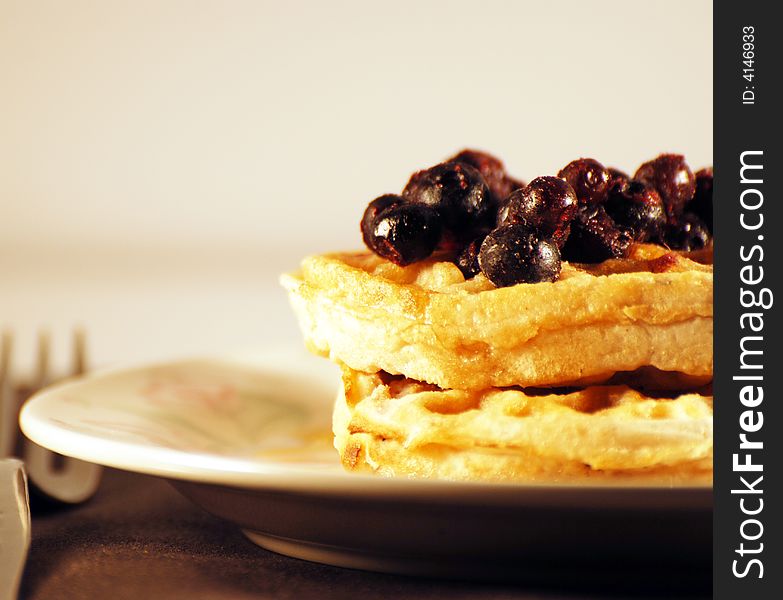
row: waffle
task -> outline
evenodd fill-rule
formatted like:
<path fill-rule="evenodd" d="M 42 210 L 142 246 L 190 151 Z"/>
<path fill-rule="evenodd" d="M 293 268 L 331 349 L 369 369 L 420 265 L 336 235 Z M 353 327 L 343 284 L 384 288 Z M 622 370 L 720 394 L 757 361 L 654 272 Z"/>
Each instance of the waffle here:
<path fill-rule="evenodd" d="M 381 373 L 365 374 L 343 367 L 343 381 L 334 412 L 335 445 L 346 469 L 387 475 L 446 479 L 542 482 L 637 482 L 676 484 L 710 483 L 712 478 L 712 396 L 692 392 L 672 398 L 651 397 L 624 386 L 597 386 L 569 392 L 533 391 L 513 388 L 478 391 L 445 390 L 426 384 Z"/>
<path fill-rule="evenodd" d="M 467 281 L 455 265 L 438 256 L 401 268 L 367 251 L 306 257 L 298 273 L 282 276 L 310 350 L 343 363 L 357 371 L 399 374 L 446 389 L 477 390 L 518 385 L 541 387 L 593 384 L 619 380 L 630 381 L 653 372 L 647 384 L 685 390 L 712 380 L 712 342 L 713 320 L 712 293 L 712 249 L 683 254 L 655 245 L 634 245 L 628 257 L 591 265 L 564 263 L 559 279 L 552 283 L 521 284 L 497 289 L 481 274 Z"/>

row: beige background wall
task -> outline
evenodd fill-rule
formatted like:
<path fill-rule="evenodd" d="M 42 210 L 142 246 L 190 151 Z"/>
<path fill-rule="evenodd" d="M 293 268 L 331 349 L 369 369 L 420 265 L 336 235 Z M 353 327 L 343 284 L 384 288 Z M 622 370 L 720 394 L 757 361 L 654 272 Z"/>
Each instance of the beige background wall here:
<path fill-rule="evenodd" d="M 356 225 L 364 203 L 383 192 L 400 190 L 411 170 L 436 162 L 466 145 L 499 153 L 512 172 L 525 179 L 554 171 L 573 158 L 588 155 L 628 170 L 660 151 L 683 151 L 696 168 L 712 161 L 712 10 L 708 0 L 608 1 L 291 2 L 253 1 L 46 1 L 0 0 L 0 325 L 13 327 L 25 354 L 33 331 L 46 322 L 62 335 L 75 320 L 87 324 L 98 363 L 242 346 L 294 337 L 293 322 L 275 285 L 275 276 L 307 252 L 356 246 L 360 242 Z"/>

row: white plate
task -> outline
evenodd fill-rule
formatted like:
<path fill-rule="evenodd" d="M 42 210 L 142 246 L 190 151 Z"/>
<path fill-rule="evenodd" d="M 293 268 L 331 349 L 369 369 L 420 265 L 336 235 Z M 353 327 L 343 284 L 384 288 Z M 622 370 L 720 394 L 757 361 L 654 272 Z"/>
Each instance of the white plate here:
<path fill-rule="evenodd" d="M 391 479 L 344 473 L 331 446 L 330 411 L 339 376 L 335 366 L 297 350 L 280 349 L 255 355 L 189 360 L 98 373 L 52 387 L 36 395 L 24 406 L 20 419 L 23 431 L 30 439 L 56 452 L 104 465 L 164 477 L 185 495 L 212 513 L 239 525 L 253 541 L 276 552 L 334 565 L 413 574 L 471 577 L 520 576 L 544 577 L 567 566 L 577 576 L 596 576 L 610 567 L 615 578 L 618 563 L 634 574 L 639 568 L 682 567 L 684 573 L 710 568 L 712 541 L 712 489 L 706 488 L 459 483 L 398 478 Z"/>

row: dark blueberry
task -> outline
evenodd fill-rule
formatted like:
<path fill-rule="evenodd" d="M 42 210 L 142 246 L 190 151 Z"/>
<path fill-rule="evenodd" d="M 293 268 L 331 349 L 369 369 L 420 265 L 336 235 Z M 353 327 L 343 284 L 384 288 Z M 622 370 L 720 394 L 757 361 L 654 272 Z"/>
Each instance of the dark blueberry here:
<path fill-rule="evenodd" d="M 694 196 L 695 188 L 695 178 L 682 155 L 674 154 L 662 154 L 656 158 L 641 165 L 634 176 L 634 178 L 650 185 L 657 190 L 663 201 L 669 222 L 675 222 L 678 216 L 682 214 L 685 206 Z"/>
<path fill-rule="evenodd" d="M 663 236 L 663 243 L 672 249 L 688 251 L 696 250 L 704 248 L 710 242 L 710 234 L 706 225 L 699 217 L 692 213 L 683 213 L 676 223 L 671 224 L 667 227 Z"/>
<path fill-rule="evenodd" d="M 686 208 L 689 212 L 693 212 L 703 220 L 711 235 L 713 232 L 713 167 L 708 167 L 695 172 L 696 188 L 695 193 L 693 198 Z"/>
<path fill-rule="evenodd" d="M 611 189 L 604 207 L 607 213 L 618 226 L 628 228 L 631 232 L 635 241 L 644 242 L 656 237 L 666 223 L 666 215 L 661 198 L 656 190 L 644 183 L 634 180 L 617 182 Z"/>
<path fill-rule="evenodd" d="M 374 220 L 368 245 L 375 253 L 401 266 L 407 265 L 426 258 L 432 254 L 441 237 L 441 225 L 438 213 L 429 206 L 406 204 L 392 206 L 380 212 Z"/>
<path fill-rule="evenodd" d="M 633 239 L 631 232 L 623 228 L 617 226 L 601 205 L 594 207 L 581 207 L 571 226 L 571 233 L 563 247 L 562 252 L 563 258 L 571 262 L 586 263 L 596 263 L 612 258 L 618 258 L 626 256 L 629 247 Z"/>
<path fill-rule="evenodd" d="M 501 201 L 509 195 L 521 183 L 508 176 L 501 160 L 487 153 L 475 150 L 466 149 L 462 151 L 448 161 L 466 164 L 476 169 L 480 172 L 497 202 Z"/>
<path fill-rule="evenodd" d="M 506 199 L 502 200 L 498 205 L 496 216 L 496 228 L 507 223 L 508 221 L 508 217 L 509 213 L 511 194 Z"/>
<path fill-rule="evenodd" d="M 377 198 L 369 203 L 363 215 L 360 225 L 362 235 L 365 245 L 371 248 L 374 226 L 376 220 L 379 214 L 385 210 L 401 204 L 405 201 L 402 197 L 394 194 L 387 194 Z"/>
<path fill-rule="evenodd" d="M 576 194 L 571 185 L 561 178 L 548 176 L 537 177 L 524 188 L 514 191 L 507 199 L 506 216 L 505 220 L 509 222 L 520 223 L 538 231 L 544 238 L 550 238 L 560 247 L 568 236 L 571 222 L 576 214 L 578 203 Z"/>
<path fill-rule="evenodd" d="M 440 252 L 452 257 L 456 256 L 461 250 L 465 244 L 465 240 L 463 236 L 458 236 L 450 231 L 449 229 L 442 228 L 441 238 L 436 248 Z"/>
<path fill-rule="evenodd" d="M 495 227 L 505 224 L 508 220 L 509 211 L 510 205 L 510 199 L 514 193 L 526 187 L 528 185 L 520 180 L 510 179 L 511 185 L 511 193 L 498 202 L 497 209 L 496 218 Z"/>
<path fill-rule="evenodd" d="M 471 278 L 480 272 L 480 268 L 478 258 L 480 248 L 485 236 L 480 236 L 469 243 L 460 253 L 456 263 L 466 280 Z"/>
<path fill-rule="evenodd" d="M 630 180 L 631 179 L 629 175 L 623 171 L 612 167 L 607 167 L 610 177 L 609 186 L 609 190 L 619 183 Z"/>
<path fill-rule="evenodd" d="M 605 200 L 610 181 L 610 173 L 600 162 L 589 158 L 582 158 L 568 163 L 557 175 L 568 182 L 573 188 L 580 203 L 584 205 L 599 205 Z"/>
<path fill-rule="evenodd" d="M 546 281 L 554 281 L 559 275 L 561 266 L 559 249 L 554 242 L 540 237 L 538 233 L 521 224 L 510 223 L 495 229 L 486 236 L 479 251 L 478 260 L 482 272 L 496 287 L 504 287 L 520 283 L 534 283 Z"/>
<path fill-rule="evenodd" d="M 478 170 L 464 163 L 454 162 L 446 162 L 414 174 L 403 191 L 403 196 L 412 203 L 429 206 L 440 213 L 446 227 L 459 236 L 468 239 L 483 231 L 489 230 L 494 224 L 497 205 L 486 183 Z"/>

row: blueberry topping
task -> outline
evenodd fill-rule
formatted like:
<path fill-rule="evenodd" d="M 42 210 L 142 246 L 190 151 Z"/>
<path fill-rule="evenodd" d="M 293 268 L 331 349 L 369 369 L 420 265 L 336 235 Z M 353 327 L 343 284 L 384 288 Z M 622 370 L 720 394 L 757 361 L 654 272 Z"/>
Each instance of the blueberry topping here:
<path fill-rule="evenodd" d="M 606 212 L 618 226 L 626 228 L 631 232 L 635 241 L 644 242 L 656 237 L 666 223 L 666 216 L 662 201 L 656 190 L 644 183 L 634 180 L 626 180 L 615 184 L 610 191 L 605 206 Z"/>
<path fill-rule="evenodd" d="M 386 210 L 404 203 L 404 199 L 400 196 L 393 194 L 387 194 L 379 197 L 370 202 L 364 212 L 360 225 L 363 239 L 366 246 L 372 248 L 373 233 L 375 222 L 379 214 Z"/>
<path fill-rule="evenodd" d="M 529 228 L 537 230 L 543 237 L 552 239 L 560 247 L 568 236 L 571 222 L 576 215 L 577 207 L 577 197 L 572 187 L 561 178 L 548 176 L 534 178 L 526 187 L 512 193 L 507 200 L 507 216 L 505 220 L 509 222 L 524 224 Z"/>
<path fill-rule="evenodd" d="M 457 259 L 456 263 L 466 280 L 471 278 L 480 272 L 480 268 L 478 260 L 479 251 L 486 236 L 481 236 L 468 243 L 460 253 Z"/>
<path fill-rule="evenodd" d="M 686 208 L 690 212 L 692 212 L 702 219 L 711 234 L 713 233 L 713 171 L 712 167 L 707 167 L 695 173 L 696 190 L 693 198 Z"/>
<path fill-rule="evenodd" d="M 673 249 L 687 251 L 702 249 L 709 243 L 710 238 L 710 234 L 706 224 L 697 216 L 692 213 L 685 213 L 674 223 L 669 225 L 664 232 L 663 239 L 664 244 Z"/>
<path fill-rule="evenodd" d="M 560 170 L 557 176 L 568 182 L 575 191 L 581 205 L 598 205 L 604 201 L 609 188 L 610 178 L 610 173 L 600 162 L 589 158 L 581 158 L 570 163 Z"/>
<path fill-rule="evenodd" d="M 435 249 L 441 237 L 441 225 L 438 213 L 430 207 L 424 205 L 402 204 L 394 204 L 378 214 L 373 221 L 370 233 L 365 239 L 369 248 L 382 257 L 402 266 L 427 258 Z"/>
<path fill-rule="evenodd" d="M 453 233 L 448 229 L 442 228 L 441 238 L 436 248 L 436 250 L 446 255 L 453 257 L 459 253 L 465 244 L 465 240 L 463 236 L 459 236 Z"/>
<path fill-rule="evenodd" d="M 583 158 L 570 162 L 554 177 L 538 177 L 527 185 L 508 176 L 501 161 L 488 153 L 465 149 L 446 162 L 413 174 L 401 195 L 388 194 L 375 199 L 367 206 L 361 221 L 362 236 L 367 246 L 379 255 L 401 266 L 428 258 L 436 249 L 441 260 L 453 260 L 467 280 L 482 271 L 496 287 L 555 280 L 560 275 L 561 259 L 579 263 L 594 263 L 627 256 L 631 243 L 651 241 L 679 250 L 695 250 L 709 245 L 712 239 L 712 200 L 713 172 L 711 167 L 693 174 L 681 154 L 663 154 L 641 166 L 632 178 L 619 169 L 607 168 L 595 159 Z"/>
<path fill-rule="evenodd" d="M 525 187 L 523 183 L 515 180 L 507 174 L 504 165 L 501 160 L 487 153 L 479 151 L 466 149 L 462 151 L 449 160 L 449 162 L 457 162 L 465 164 L 474 168 L 482 175 L 496 201 L 499 202 L 504 199 L 515 189 L 519 187 Z"/>
<path fill-rule="evenodd" d="M 496 228 L 509 222 L 509 218 L 510 200 L 513 194 L 510 195 L 499 203 L 496 215 Z"/>
<path fill-rule="evenodd" d="M 609 173 L 610 178 L 609 185 L 609 189 L 610 189 L 619 183 L 630 180 L 630 176 L 623 171 L 612 167 L 608 167 L 607 170 Z"/>
<path fill-rule="evenodd" d="M 674 154 L 663 154 L 640 166 L 633 178 L 640 180 L 656 189 L 660 195 L 670 222 L 675 222 L 678 216 L 682 214 L 685 206 L 694 197 L 695 187 L 695 178 L 682 155 Z"/>
<path fill-rule="evenodd" d="M 493 226 L 496 213 L 496 203 L 486 183 L 478 170 L 464 163 L 456 162 L 446 162 L 415 174 L 411 178 L 403 192 L 403 196 L 411 203 L 428 206 L 439 212 L 446 227 L 459 236 L 469 239 Z"/>
<path fill-rule="evenodd" d="M 557 245 L 550 240 L 540 237 L 538 233 L 521 224 L 509 223 L 496 229 L 486 236 L 479 250 L 478 261 L 481 271 L 496 287 L 505 287 L 520 283 L 533 283 L 556 280 L 559 274 L 561 266 L 560 255 Z"/>
<path fill-rule="evenodd" d="M 631 232 L 626 229 L 617 226 L 601 205 L 593 207 L 580 207 L 576 217 L 572 223 L 570 235 L 563 247 L 562 254 L 564 259 L 572 262 L 591 263 L 596 263 L 612 258 L 620 258 L 626 256 L 629 247 L 634 238 Z"/>

